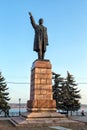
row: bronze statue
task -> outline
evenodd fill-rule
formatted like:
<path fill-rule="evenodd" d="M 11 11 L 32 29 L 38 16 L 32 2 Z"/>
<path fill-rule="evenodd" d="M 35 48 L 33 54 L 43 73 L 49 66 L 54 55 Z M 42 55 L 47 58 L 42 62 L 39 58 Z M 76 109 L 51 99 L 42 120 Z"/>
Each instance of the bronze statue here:
<path fill-rule="evenodd" d="M 39 20 L 39 25 L 36 24 L 32 15 L 30 11 L 29 14 L 30 17 L 31 23 L 35 31 L 34 45 L 34 46 L 33 50 L 37 52 L 38 54 L 38 59 L 44 60 L 44 54 L 46 50 L 46 46 L 48 45 L 48 39 L 47 32 L 47 28 L 43 26 L 43 20 L 41 17 Z"/>

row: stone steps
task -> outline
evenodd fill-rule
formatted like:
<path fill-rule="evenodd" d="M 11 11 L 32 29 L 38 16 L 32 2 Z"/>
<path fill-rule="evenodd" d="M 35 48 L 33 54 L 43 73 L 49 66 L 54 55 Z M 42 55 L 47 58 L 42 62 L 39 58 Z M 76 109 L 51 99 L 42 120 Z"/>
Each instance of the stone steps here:
<path fill-rule="evenodd" d="M 77 121 L 71 120 L 67 118 L 26 118 L 28 119 L 21 117 L 13 117 L 12 116 L 11 121 L 15 126 L 26 124 L 38 124 L 36 125 L 40 124 L 44 124 L 51 125 L 58 124 L 71 123 L 79 123 Z"/>

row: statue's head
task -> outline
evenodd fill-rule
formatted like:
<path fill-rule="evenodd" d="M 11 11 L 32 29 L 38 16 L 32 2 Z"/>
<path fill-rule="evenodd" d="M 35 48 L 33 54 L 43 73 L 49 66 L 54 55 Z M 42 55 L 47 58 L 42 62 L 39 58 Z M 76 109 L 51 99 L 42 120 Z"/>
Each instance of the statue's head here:
<path fill-rule="evenodd" d="M 42 25 L 43 23 L 43 19 L 41 17 L 39 20 L 39 25 Z"/>

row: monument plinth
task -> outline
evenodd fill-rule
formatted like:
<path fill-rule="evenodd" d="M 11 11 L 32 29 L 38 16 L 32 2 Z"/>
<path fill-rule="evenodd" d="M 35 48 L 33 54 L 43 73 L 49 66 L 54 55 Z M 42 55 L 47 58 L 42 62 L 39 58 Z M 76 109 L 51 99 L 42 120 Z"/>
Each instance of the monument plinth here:
<path fill-rule="evenodd" d="M 54 99 L 53 101 L 52 90 L 52 69 L 51 71 L 52 67 L 51 64 L 49 60 L 36 60 L 33 64 L 31 70 L 31 78 L 30 93 L 30 99 L 27 103 L 27 107 L 28 111 L 38 112 L 47 111 L 47 112 L 51 111 L 51 112 L 56 110 L 56 103 Z"/>

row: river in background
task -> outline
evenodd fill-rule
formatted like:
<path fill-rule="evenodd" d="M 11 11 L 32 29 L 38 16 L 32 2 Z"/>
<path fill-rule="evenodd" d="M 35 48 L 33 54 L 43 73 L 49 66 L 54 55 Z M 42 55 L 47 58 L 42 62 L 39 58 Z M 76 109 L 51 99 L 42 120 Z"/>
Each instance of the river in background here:
<path fill-rule="evenodd" d="M 20 110 L 19 112 L 19 108 L 11 108 L 9 111 L 9 116 L 19 116 L 19 113 L 22 114 L 20 113 L 27 112 L 27 109 L 25 108 L 20 108 Z"/>
<path fill-rule="evenodd" d="M 19 113 L 22 114 L 20 113 L 27 112 L 27 110 L 26 106 L 22 107 L 21 106 L 19 110 L 19 108 L 18 105 L 17 107 L 11 108 L 9 111 L 9 116 L 19 116 Z M 85 115 L 87 115 L 87 105 L 84 105 L 82 104 L 80 109 L 77 111 L 71 113 L 74 115 L 81 115 L 81 111 L 84 110 Z M 0 117 L 4 116 L 4 113 L 2 112 L 0 112 Z M 60 110 L 56 111 L 59 112 L 60 112 Z"/>
<path fill-rule="evenodd" d="M 19 116 L 19 113 L 22 114 L 20 113 L 27 112 L 27 109 L 25 108 L 20 108 L 20 111 L 19 108 L 12 108 L 9 110 L 9 114 L 10 118 L 12 116 Z M 3 117 L 4 115 L 4 113 L 2 111 L 0 114 L 0 117 Z"/>
<path fill-rule="evenodd" d="M 81 112 L 84 111 L 84 114 L 87 115 L 87 105 L 83 104 L 82 104 L 80 109 L 77 111 L 72 112 L 72 115 L 76 115 L 77 116 L 82 115 Z M 58 110 L 56 111 L 62 114 L 66 114 L 66 111 Z M 71 111 L 70 110 L 68 114 L 71 115 Z"/>

